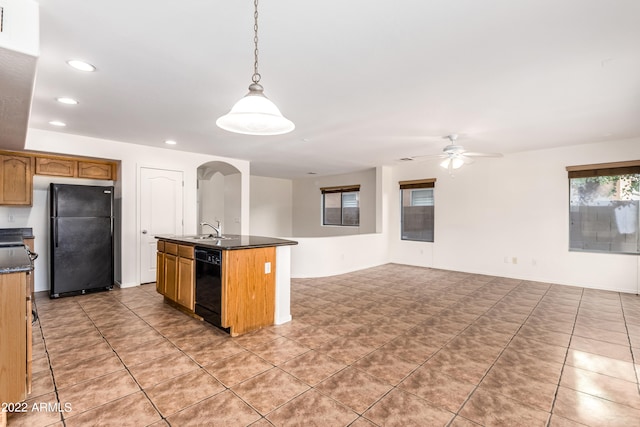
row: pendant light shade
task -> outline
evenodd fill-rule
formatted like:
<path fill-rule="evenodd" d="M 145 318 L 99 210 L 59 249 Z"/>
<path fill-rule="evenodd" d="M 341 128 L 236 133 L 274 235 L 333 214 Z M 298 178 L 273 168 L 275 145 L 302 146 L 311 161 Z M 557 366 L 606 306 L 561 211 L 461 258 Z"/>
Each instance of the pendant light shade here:
<path fill-rule="evenodd" d="M 296 127 L 291 121 L 285 118 L 275 104 L 263 94 L 263 87 L 259 84 L 261 77 L 258 71 L 258 0 L 254 0 L 254 72 L 252 78 L 252 83 L 249 87 L 249 93 L 235 103 L 229 113 L 219 118 L 216 122 L 217 126 L 225 130 L 236 133 L 252 135 L 277 135 L 291 132 Z"/>
<path fill-rule="evenodd" d="M 218 127 L 231 132 L 252 135 L 277 135 L 291 132 L 295 127 L 294 123 L 283 116 L 277 106 L 264 95 L 262 85 L 254 83 L 249 86 L 249 93 L 236 102 L 229 113 L 217 119 L 216 123 Z"/>

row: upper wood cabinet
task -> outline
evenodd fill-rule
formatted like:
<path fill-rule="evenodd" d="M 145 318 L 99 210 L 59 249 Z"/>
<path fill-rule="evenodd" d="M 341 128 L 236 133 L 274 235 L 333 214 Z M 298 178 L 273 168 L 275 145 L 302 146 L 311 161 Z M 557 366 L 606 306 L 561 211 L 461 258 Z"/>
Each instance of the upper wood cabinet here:
<path fill-rule="evenodd" d="M 106 160 L 65 156 L 44 154 L 45 153 L 0 151 L 0 205 L 27 206 L 32 206 L 33 182 L 33 174 L 42 175 L 77 178 L 84 178 L 102 180 L 117 180 L 117 162 Z"/>
<path fill-rule="evenodd" d="M 70 177 L 106 180 L 115 180 L 116 174 L 116 163 L 107 161 L 67 158 L 69 157 L 36 155 L 35 160 L 35 174 L 42 175 Z"/>
<path fill-rule="evenodd" d="M 50 158 L 42 157 L 36 157 L 35 162 L 35 174 L 40 175 L 60 176 L 67 177 L 73 177 L 77 176 L 77 161 L 69 159 Z"/>
<path fill-rule="evenodd" d="M 16 155 L 2 154 L 0 157 L 0 205 L 13 205 L 32 206 L 32 200 L 33 186 L 32 184 L 33 170 L 32 166 L 33 160 L 31 156 L 20 156 Z"/>
<path fill-rule="evenodd" d="M 79 161 L 78 162 L 78 178 L 87 178 L 94 179 L 113 180 L 114 178 L 114 167 L 113 163 L 109 162 Z"/>

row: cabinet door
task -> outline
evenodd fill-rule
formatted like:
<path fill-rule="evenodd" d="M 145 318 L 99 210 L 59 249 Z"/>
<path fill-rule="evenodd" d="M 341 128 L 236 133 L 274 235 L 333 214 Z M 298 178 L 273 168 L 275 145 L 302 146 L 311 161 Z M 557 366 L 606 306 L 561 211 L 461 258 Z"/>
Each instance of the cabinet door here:
<path fill-rule="evenodd" d="M 28 370 L 27 361 L 27 339 L 31 340 L 30 333 L 30 315 L 27 315 L 27 307 L 30 302 L 27 297 L 26 273 L 20 273 L 0 274 L 0 337 L 2 341 L 0 348 L 0 370 L 2 377 L 0 384 L 0 402 L 6 403 L 11 402 L 20 402 L 26 399 L 29 378 L 27 374 Z"/>
<path fill-rule="evenodd" d="M 110 180 L 114 179 L 113 169 L 113 165 L 110 163 L 103 163 L 84 161 L 78 161 L 78 177 L 81 178 L 99 179 Z"/>
<path fill-rule="evenodd" d="M 168 253 L 164 253 L 164 275 L 165 291 L 164 295 L 171 300 L 176 301 L 177 299 L 177 294 L 178 264 L 177 266 L 178 257 Z"/>
<path fill-rule="evenodd" d="M 32 159 L 29 157 L 2 155 L 0 158 L 0 204 L 5 205 L 18 205 L 31 206 L 32 202 Z"/>
<path fill-rule="evenodd" d="M 178 260 L 178 283 L 177 302 L 192 311 L 194 310 L 194 300 L 195 278 L 195 263 L 193 259 L 179 257 Z"/>
<path fill-rule="evenodd" d="M 275 309 L 275 247 L 224 251 L 222 277 L 223 281 L 222 298 L 222 322 L 224 327 L 231 327 L 231 335 L 235 336 L 273 324 Z M 270 262 L 270 267 L 265 266 Z"/>
<path fill-rule="evenodd" d="M 165 295 L 166 291 L 166 286 L 164 274 L 164 253 L 159 251 L 157 253 L 156 277 L 156 289 L 159 294 Z"/>
<path fill-rule="evenodd" d="M 35 173 L 39 175 L 61 176 L 66 177 L 75 177 L 77 174 L 77 163 L 75 160 L 67 159 L 56 159 L 52 158 L 36 157 L 35 162 Z"/>

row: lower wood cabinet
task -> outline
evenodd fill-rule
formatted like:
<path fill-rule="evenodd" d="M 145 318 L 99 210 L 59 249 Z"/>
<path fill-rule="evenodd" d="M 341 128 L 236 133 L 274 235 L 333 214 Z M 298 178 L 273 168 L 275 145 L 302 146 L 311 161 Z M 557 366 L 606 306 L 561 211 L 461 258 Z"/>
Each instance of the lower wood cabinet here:
<path fill-rule="evenodd" d="M 222 262 L 222 325 L 229 328 L 232 336 L 240 335 L 273 324 L 275 313 L 275 273 L 276 251 L 275 247 L 266 247 L 237 250 L 223 251 Z M 270 267 L 267 272 L 265 267 L 268 263 Z"/>
<path fill-rule="evenodd" d="M 223 327 L 228 328 L 231 335 L 236 336 L 273 324 L 275 316 L 275 285 L 276 251 L 275 247 L 222 250 L 221 283 L 221 322 Z M 196 269 L 194 255 L 195 247 L 167 241 L 158 240 L 156 290 L 169 300 L 179 305 L 191 314 L 195 314 L 195 279 Z"/>
<path fill-rule="evenodd" d="M 31 294 L 28 283 L 26 272 L 0 274 L 0 402 L 9 403 L 16 403 L 26 400 L 31 388 L 31 353 L 32 337 L 31 314 Z"/>
<path fill-rule="evenodd" d="M 195 305 L 195 272 L 194 247 L 186 245 L 179 245 L 174 243 L 158 241 L 156 290 L 170 300 L 179 304 L 188 310 L 193 312 Z"/>

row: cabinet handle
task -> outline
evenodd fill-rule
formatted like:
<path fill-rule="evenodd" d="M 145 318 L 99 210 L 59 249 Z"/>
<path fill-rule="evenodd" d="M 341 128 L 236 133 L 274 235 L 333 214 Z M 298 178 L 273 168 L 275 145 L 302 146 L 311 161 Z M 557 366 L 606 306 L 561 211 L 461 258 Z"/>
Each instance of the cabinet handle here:
<path fill-rule="evenodd" d="M 147 234 L 147 230 L 142 230 L 142 234 Z"/>

